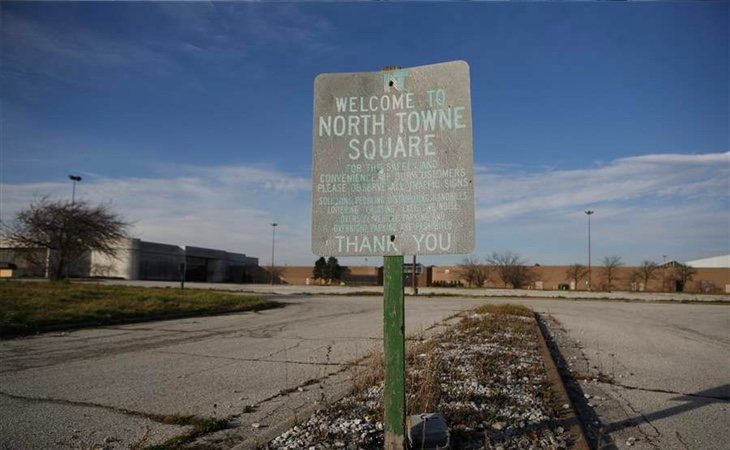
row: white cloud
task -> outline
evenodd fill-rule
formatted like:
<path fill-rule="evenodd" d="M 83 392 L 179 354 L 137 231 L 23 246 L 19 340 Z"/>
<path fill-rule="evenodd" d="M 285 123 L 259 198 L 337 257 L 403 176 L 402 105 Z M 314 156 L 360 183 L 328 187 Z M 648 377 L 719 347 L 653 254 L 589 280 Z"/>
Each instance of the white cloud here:
<path fill-rule="evenodd" d="M 271 189 L 277 191 L 296 191 L 309 190 L 311 187 L 311 181 L 309 177 L 285 176 L 273 169 L 255 167 L 233 166 L 219 167 L 203 168 L 202 172 L 210 176 L 215 177 L 218 181 L 231 187 L 248 185 L 251 186 L 260 185 L 267 189 Z"/>
<path fill-rule="evenodd" d="M 484 221 L 500 221 L 540 211 L 578 210 L 582 207 L 606 203 L 676 196 L 686 197 L 709 197 L 716 198 L 727 195 L 730 172 L 730 153 L 695 155 L 649 155 L 618 159 L 607 165 L 589 169 L 544 171 L 535 173 L 497 172 L 480 166 L 476 170 L 477 218 Z"/>
<path fill-rule="evenodd" d="M 646 258 L 661 260 L 662 254 L 680 260 L 730 252 L 730 214 L 728 181 L 730 177 L 730 153 L 711 154 L 647 155 L 619 159 L 593 168 L 572 170 L 544 170 L 525 173 L 514 168 L 495 170 L 479 166 L 476 171 L 476 191 L 478 253 L 511 248 L 537 262 L 552 264 L 584 261 L 587 242 L 585 209 L 597 211 L 592 220 L 594 256 L 621 255 L 627 263 L 637 263 Z"/>
<path fill-rule="evenodd" d="M 585 261 L 586 219 L 584 209 L 595 209 L 593 220 L 593 246 L 595 261 L 606 255 L 620 255 L 629 264 L 648 258 L 658 260 L 665 254 L 671 259 L 686 260 L 730 252 L 730 212 L 728 188 L 729 153 L 699 155 L 649 155 L 620 159 L 592 168 L 576 170 L 539 170 L 526 173 L 513 167 L 497 170 L 481 167 L 476 169 L 477 229 L 477 254 L 482 256 L 494 250 L 515 250 L 532 261 L 547 264 L 562 264 Z M 310 174 L 292 174 L 272 166 L 229 166 L 164 168 L 156 178 L 107 178 L 86 174 L 77 191 L 77 197 L 94 202 L 108 202 L 134 224 L 133 233 L 144 240 L 227 249 L 259 257 L 264 264 L 270 260 L 272 221 L 277 223 L 276 261 L 292 265 L 311 264 L 314 258 L 310 250 Z M 37 196 L 50 194 L 52 198 L 68 199 L 72 187 L 67 183 L 22 183 L 2 185 L 2 219 L 7 220 Z M 423 258 L 425 263 L 446 264 L 458 261 L 461 257 Z M 344 258 L 346 264 L 362 263 L 362 259 Z"/>
<path fill-rule="evenodd" d="M 260 258 L 261 264 L 270 261 L 272 222 L 277 222 L 277 260 L 290 264 L 309 264 L 313 259 L 309 246 L 309 237 L 310 179 L 290 175 L 274 169 L 240 166 L 229 167 L 177 168 L 178 176 L 162 178 L 105 178 L 86 175 L 77 188 L 77 198 L 95 202 L 107 202 L 133 224 L 132 234 L 141 239 L 183 245 L 204 246 L 245 253 Z M 49 195 L 51 199 L 69 199 L 72 187 L 67 183 L 28 183 L 24 184 L 4 184 L 3 189 L 2 219 L 7 220 L 37 197 Z"/>

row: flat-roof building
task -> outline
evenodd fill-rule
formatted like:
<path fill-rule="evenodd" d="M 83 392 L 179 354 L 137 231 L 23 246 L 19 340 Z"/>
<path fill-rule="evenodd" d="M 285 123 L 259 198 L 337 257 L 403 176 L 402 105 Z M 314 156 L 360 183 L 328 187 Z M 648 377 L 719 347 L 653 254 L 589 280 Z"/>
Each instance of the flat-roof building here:
<path fill-rule="evenodd" d="M 69 275 L 73 277 L 98 277 L 140 280 L 180 281 L 184 269 L 186 281 L 221 282 L 249 282 L 258 281 L 264 278 L 258 265 L 258 258 L 222 250 L 191 246 L 182 247 L 177 245 L 146 241 L 135 238 L 128 238 L 119 242 L 113 257 L 97 251 L 87 252 L 69 266 Z M 42 277 L 47 276 L 46 267 L 55 256 L 55 252 L 44 249 L 27 249 L 5 247 L 0 249 L 0 261 L 14 264 L 21 268 L 20 275 Z"/>
<path fill-rule="evenodd" d="M 706 258 L 689 261 L 686 264 L 692 267 L 697 268 L 730 268 L 730 254 L 725 254 L 727 255 L 722 255 Z"/>

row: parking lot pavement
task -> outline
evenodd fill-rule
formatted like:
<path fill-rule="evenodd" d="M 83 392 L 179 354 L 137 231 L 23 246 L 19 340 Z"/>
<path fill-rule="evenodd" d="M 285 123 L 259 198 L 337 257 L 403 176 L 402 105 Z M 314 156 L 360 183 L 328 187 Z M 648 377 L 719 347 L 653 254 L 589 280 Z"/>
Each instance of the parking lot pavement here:
<path fill-rule="evenodd" d="M 378 297 L 327 297 L 301 296 L 276 299 L 287 304 L 284 308 L 263 311 L 105 327 L 67 332 L 58 332 L 0 341 L 0 448 L 46 449 L 59 448 L 90 448 L 105 441 L 110 448 L 127 448 L 137 442 L 159 443 L 177 434 L 184 434 L 189 428 L 165 424 L 165 417 L 193 415 L 228 419 L 254 407 L 256 414 L 237 418 L 242 426 L 268 416 L 281 418 L 293 412 L 288 396 L 279 395 L 320 379 L 322 387 L 345 367 L 382 345 L 382 300 Z M 476 305 L 472 299 L 411 299 L 407 303 L 407 334 L 419 333 L 464 309 Z"/>
<path fill-rule="evenodd" d="M 549 315 L 557 319 L 564 335 L 573 345 L 560 342 L 562 353 L 586 379 L 579 383 L 585 397 L 583 403 L 593 410 L 599 423 L 594 429 L 609 435 L 617 448 L 682 450 L 687 449 L 726 449 L 730 434 L 730 306 L 699 304 L 653 304 L 618 302 L 564 302 L 526 300 L 522 301 L 545 316 Z"/>
<path fill-rule="evenodd" d="M 328 390 L 337 388 L 343 369 L 382 344 L 382 299 L 378 296 L 353 297 L 308 295 L 276 298 L 288 305 L 280 309 L 61 332 L 0 341 L 0 448 L 52 449 L 57 448 L 90 448 L 105 441 L 108 448 L 127 448 L 135 442 L 156 443 L 186 431 L 185 427 L 163 424 L 162 416 L 193 414 L 210 417 L 234 418 L 241 427 L 283 419 L 301 412 L 300 406 Z M 600 390 L 591 400 L 605 430 L 619 447 L 675 449 L 691 448 L 720 449 L 729 441 L 727 422 L 730 343 L 730 307 L 725 305 L 642 303 L 548 299 L 431 297 L 406 299 L 407 334 L 418 333 L 463 310 L 488 302 L 522 303 L 558 320 L 569 337 L 577 341 L 588 370 L 612 375 L 613 383 L 590 383 Z M 296 397 L 297 388 L 302 388 L 302 397 Z"/>

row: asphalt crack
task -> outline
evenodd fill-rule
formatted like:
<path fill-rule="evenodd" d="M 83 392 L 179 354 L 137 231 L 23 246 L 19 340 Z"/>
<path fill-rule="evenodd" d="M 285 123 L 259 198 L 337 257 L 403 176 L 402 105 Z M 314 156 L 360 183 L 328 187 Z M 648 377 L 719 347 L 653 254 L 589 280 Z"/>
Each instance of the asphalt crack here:
<path fill-rule="evenodd" d="M 235 338 L 243 336 L 253 338 L 269 338 L 294 324 L 307 321 L 327 319 L 359 313 L 364 311 L 354 311 L 338 312 L 323 314 L 304 314 L 298 319 L 276 320 L 270 323 L 244 330 L 230 326 L 221 329 L 175 330 L 164 328 L 160 336 L 142 336 L 134 339 L 135 332 L 141 332 L 160 331 L 150 327 L 138 327 L 133 324 L 123 326 L 102 326 L 97 329 L 106 330 L 124 331 L 126 335 L 133 338 L 117 344 L 112 344 L 100 351 L 96 350 L 90 357 L 87 352 L 77 355 L 78 352 L 69 352 L 65 349 L 49 352 L 37 352 L 37 359 L 43 359 L 43 362 L 28 362 L 26 358 L 18 362 L 14 368 L 0 370 L 0 374 L 9 373 L 16 373 L 39 368 L 47 368 L 65 364 L 70 362 L 94 360 L 142 350 L 154 350 L 164 347 L 199 342 L 218 337 L 223 338 Z M 86 344 L 90 347 L 94 346 L 94 341 L 105 337 L 93 336 L 76 337 L 78 344 Z M 59 337 L 61 336 L 47 336 L 43 337 Z"/>
<path fill-rule="evenodd" d="M 654 442 L 654 439 L 660 437 L 661 433 L 660 431 L 643 412 L 635 408 L 621 393 L 617 391 L 616 394 L 632 412 L 627 411 L 622 405 L 619 405 L 627 416 L 634 415 L 634 417 L 641 417 L 644 423 L 648 425 L 653 430 L 655 434 L 652 436 L 639 426 L 635 428 L 641 433 L 648 444 L 657 450 L 662 450 L 661 446 Z"/>
<path fill-rule="evenodd" d="M 684 440 L 681 435 L 678 431 L 675 431 L 675 435 L 676 435 L 678 441 L 682 444 L 685 449 L 690 450 L 690 448 Z"/>
<path fill-rule="evenodd" d="M 285 360 L 288 360 L 288 357 L 286 357 L 286 353 L 290 350 L 293 350 L 300 347 L 303 344 L 303 340 L 299 339 L 295 344 L 290 346 L 286 346 L 285 345 L 283 349 L 277 351 L 271 352 L 266 356 L 268 357 L 272 357 L 281 353 L 285 353 Z"/>
<path fill-rule="evenodd" d="M 614 381 L 606 381 L 603 383 L 629 390 L 634 390 L 646 392 L 669 394 L 687 397 L 726 402 L 730 402 L 730 396 L 711 396 L 689 393 L 687 393 L 665 389 L 651 388 L 621 384 Z"/>
<path fill-rule="evenodd" d="M 351 363 L 341 363 L 323 362 L 301 361 L 255 358 L 242 358 L 222 356 L 208 355 L 181 352 L 165 351 L 159 351 L 156 353 L 206 358 L 213 359 L 219 359 L 231 361 L 250 362 L 273 363 L 278 363 L 302 365 L 325 366 L 332 366 L 341 367 L 345 366 L 350 367 L 354 365 Z"/>
<path fill-rule="evenodd" d="M 268 402 L 295 392 L 299 392 L 299 389 L 309 386 L 321 383 L 324 381 L 342 373 L 353 367 L 358 367 L 362 366 L 362 362 L 372 357 L 370 354 L 347 364 L 337 364 L 342 367 L 338 370 L 327 374 L 321 377 L 310 379 L 303 382 L 296 386 L 283 389 L 276 393 L 250 406 L 257 408 L 261 405 Z"/>
<path fill-rule="evenodd" d="M 169 424 L 164 415 L 148 413 L 117 407 L 102 404 L 93 402 L 88 402 L 47 397 L 33 397 L 14 394 L 2 391 L 0 391 L 0 396 L 15 400 L 31 403 L 46 403 L 69 406 L 87 407 L 101 409 L 130 416 L 145 418 L 163 424 Z"/>

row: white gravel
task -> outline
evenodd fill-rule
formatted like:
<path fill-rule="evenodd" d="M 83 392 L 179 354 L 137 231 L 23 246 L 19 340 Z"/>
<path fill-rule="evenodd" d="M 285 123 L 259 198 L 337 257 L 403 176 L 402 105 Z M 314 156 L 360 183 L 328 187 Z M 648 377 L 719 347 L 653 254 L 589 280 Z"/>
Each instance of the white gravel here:
<path fill-rule="evenodd" d="M 440 411 L 449 423 L 452 448 L 465 449 L 485 448 L 485 443 L 496 449 L 567 449 L 571 438 L 558 423 L 561 406 L 553 404 L 531 318 L 511 316 L 472 315 L 450 330 L 416 345 L 408 358 L 408 403 L 411 414 Z M 307 420 L 285 432 L 269 443 L 269 449 L 370 449 L 383 448 L 382 400 L 383 388 L 381 383 L 363 389 L 327 408 L 317 412 Z M 417 411 L 418 405 L 425 405 L 429 411 Z"/>

